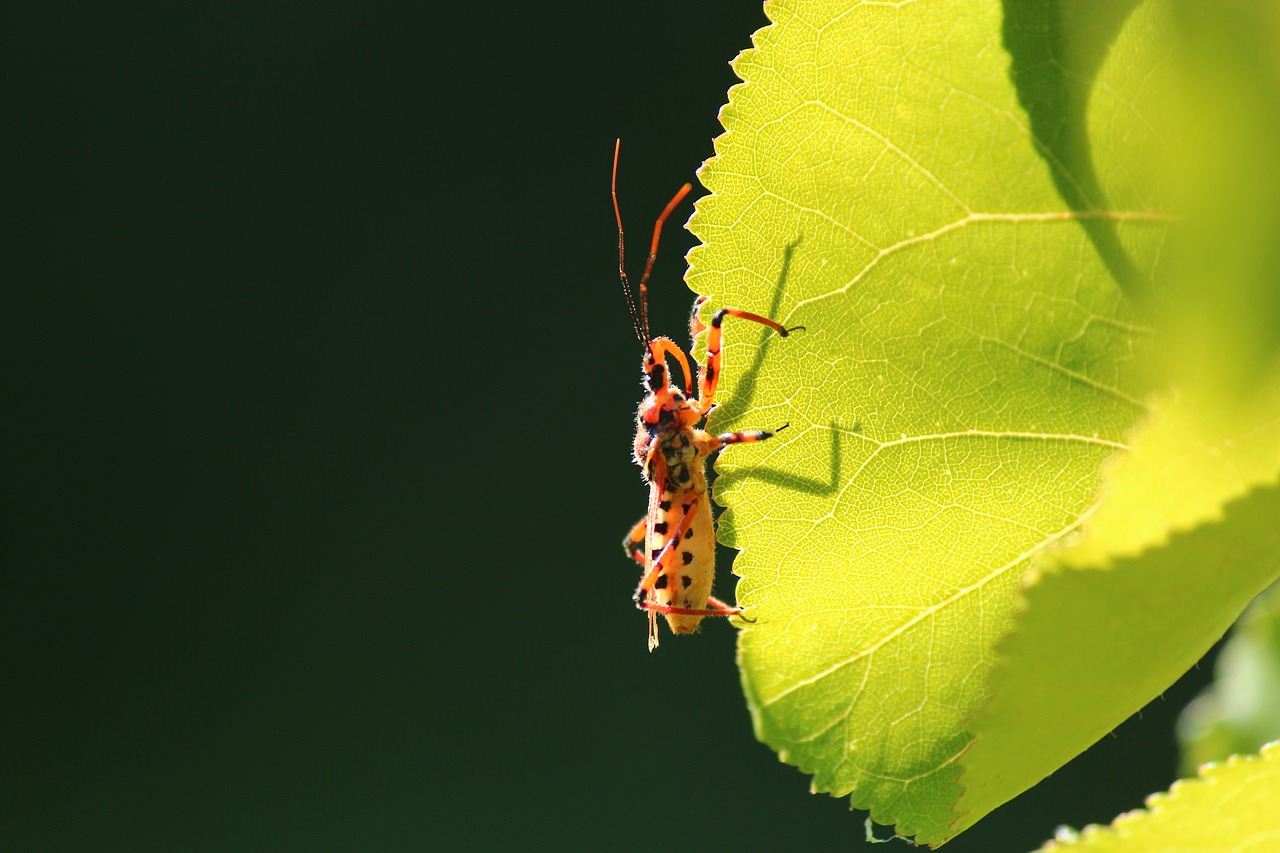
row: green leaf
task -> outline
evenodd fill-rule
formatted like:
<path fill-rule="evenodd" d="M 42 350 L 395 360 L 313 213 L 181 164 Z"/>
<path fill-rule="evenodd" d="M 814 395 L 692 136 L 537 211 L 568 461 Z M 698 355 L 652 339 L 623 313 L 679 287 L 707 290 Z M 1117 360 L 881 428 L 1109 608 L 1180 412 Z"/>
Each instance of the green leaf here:
<path fill-rule="evenodd" d="M 1040 574 L 1032 577 L 1014 633 L 997 649 L 1006 662 L 991 680 L 991 699 L 968 724 L 976 740 L 965 756 L 956 832 L 1043 778 L 1152 699 L 1204 654 L 1253 598 L 1280 575 L 1280 376 L 1269 306 L 1275 301 L 1277 257 L 1253 219 L 1270 217 L 1280 195 L 1280 174 L 1271 163 L 1280 125 L 1236 116 L 1245 107 L 1273 115 L 1280 109 L 1280 87 L 1258 83 L 1280 80 L 1269 54 L 1246 38 L 1266 42 L 1280 20 L 1270 6 L 1253 6 L 1253 17 L 1227 4 L 1173 3 L 1170 17 L 1181 76 L 1194 81 L 1181 97 L 1181 110 L 1208 125 L 1181 139 L 1176 182 L 1188 219 L 1177 248 L 1182 264 L 1167 280 L 1161 311 L 1164 322 L 1163 368 L 1176 388 L 1155 398 L 1152 416 L 1129 438 L 1130 452 L 1109 463 L 1097 505 L 1077 542 L 1040 560 Z M 1234 163 L 1220 164 L 1222 152 L 1233 152 Z M 1261 320 L 1245 319 L 1249 310 L 1262 313 Z M 1122 32 L 1113 51 L 1128 44 Z"/>
<path fill-rule="evenodd" d="M 1273 538 L 1280 401 L 1269 319 L 1240 326 L 1241 304 L 1271 305 L 1264 263 L 1249 255 L 1221 265 L 1195 216 L 1184 267 L 1168 271 L 1168 192 L 1223 216 L 1230 208 L 1214 194 L 1233 182 L 1167 181 L 1186 153 L 1163 145 L 1174 28 L 1165 4 L 1011 0 L 999 3 L 824 4 L 789 1 L 765 6 L 772 22 L 733 66 L 745 82 L 731 91 L 715 156 L 700 173 L 708 190 L 689 226 L 704 244 L 690 254 L 689 284 L 712 301 L 806 327 L 786 340 L 728 324 L 723 390 L 713 429 L 792 427 L 769 443 L 732 449 L 717 466 L 722 541 L 740 549 L 738 601 L 754 620 L 739 637 L 742 679 L 758 736 L 812 776 L 815 790 L 850 796 L 878 822 L 930 844 L 941 843 L 1067 760 L 1174 680 L 1276 573 Z M 1092 702 L 1072 693 L 1082 672 L 1112 655 L 1093 639 L 1127 642 Z M 1013 634 L 1020 587 L 1033 564 L 1041 567 Z M 1230 310 L 1204 310 L 1230 274 Z M 1160 349 L 1149 315 L 1167 326 Z M 1263 250 L 1260 236 L 1231 249 Z"/>
<path fill-rule="evenodd" d="M 1176 783 L 1167 793 L 1149 797 L 1146 811 L 1131 812 L 1118 817 L 1110 827 L 1089 826 L 1080 834 L 1062 832 L 1057 840 L 1047 843 L 1042 850 L 1098 851 L 1123 851 L 1127 853 L 1177 853 L 1181 851 L 1264 851 L 1280 848 L 1280 811 L 1275 807 L 1280 801 L 1280 744 L 1270 744 L 1253 756 L 1231 759 L 1221 765 L 1205 765 L 1197 779 Z"/>
<path fill-rule="evenodd" d="M 1253 604 L 1233 629 L 1217 660 L 1214 683 L 1185 708 L 1177 726 L 1183 753 L 1182 765 L 1184 773 L 1191 774 L 1200 764 L 1222 760 L 1233 754 L 1253 752 L 1266 741 L 1280 739 L 1280 586 L 1274 586 Z"/>
<path fill-rule="evenodd" d="M 1182 268 L 1171 286 L 1166 312 L 1182 349 L 1170 358 L 1181 374 L 1195 378 L 1207 386 L 1240 392 L 1280 369 L 1280 245 L 1274 237 L 1280 211 L 1280 66 L 1275 61 L 1275 47 L 1280 38 L 1280 5 L 1266 0 L 1170 0 L 1178 60 L 1179 120 L 1171 137 L 1176 141 L 1176 157 L 1168 178 L 1188 215 L 1184 238 L 1178 249 Z"/>
<path fill-rule="evenodd" d="M 727 326 L 726 387 L 714 429 L 792 426 L 771 443 L 734 449 L 718 467 L 723 539 L 738 549 L 739 601 L 754 619 L 739 641 L 743 682 L 759 737 L 814 777 L 814 789 L 848 795 L 878 821 L 932 843 L 945 838 L 959 790 L 958 757 L 971 741 L 964 722 L 984 698 L 996 641 L 1010 627 L 1015 590 L 1033 558 L 1079 529 L 1096 500 L 1101 464 L 1125 445 L 1125 434 L 1146 411 L 1147 380 L 1138 369 L 1151 334 L 1119 287 L 1086 222 L 1108 221 L 1139 277 L 1151 280 L 1166 221 L 1138 196 L 1130 209 L 1078 209 L 1064 200 L 1011 81 L 998 3 L 816 4 L 781 2 L 766 6 L 772 21 L 734 65 L 741 78 L 721 116 L 726 129 L 701 177 L 713 194 L 702 200 L 689 226 L 704 244 L 690 254 L 689 284 L 713 303 L 767 314 L 807 329 L 782 340 Z"/>
<path fill-rule="evenodd" d="M 1025 613 L 999 650 L 1007 661 L 991 681 L 991 699 L 969 725 L 976 738 L 963 759 L 965 792 L 956 809 L 960 817 L 950 832 L 959 833 L 999 805 L 1041 780 L 1137 711 L 1185 672 L 1227 629 L 1249 601 L 1276 578 L 1280 563 L 1280 486 L 1263 487 L 1227 506 L 1221 521 L 1196 526 L 1135 557 L 1117 559 L 1098 571 L 1072 561 L 1089 547 L 1065 550 L 1058 562 L 1032 581 L 1025 594 Z"/>

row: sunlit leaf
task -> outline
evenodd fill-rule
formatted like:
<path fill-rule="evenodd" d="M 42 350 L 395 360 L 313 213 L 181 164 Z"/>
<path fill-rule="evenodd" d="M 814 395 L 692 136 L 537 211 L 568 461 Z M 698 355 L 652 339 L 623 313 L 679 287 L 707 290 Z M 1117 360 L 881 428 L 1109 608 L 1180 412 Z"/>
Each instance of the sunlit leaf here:
<path fill-rule="evenodd" d="M 1073 756 L 1185 671 L 1276 571 L 1268 525 L 1280 463 L 1269 319 L 1232 339 L 1249 293 L 1270 305 L 1271 293 L 1247 277 L 1268 267 L 1248 256 L 1227 265 L 1204 262 L 1207 241 L 1192 215 L 1186 263 L 1170 288 L 1168 195 L 1219 213 L 1222 206 L 1199 182 L 1166 179 L 1201 141 L 1166 145 L 1170 67 L 1176 65 L 1167 4 L 1011 0 L 999 3 L 823 4 L 792 1 L 767 4 L 771 23 L 734 65 L 741 78 L 721 116 L 726 130 L 701 176 L 709 190 L 689 226 L 704 244 L 691 253 L 689 283 L 716 306 L 745 308 L 806 329 L 785 339 L 729 323 L 724 392 L 713 428 L 791 428 L 767 444 L 736 448 L 718 464 L 723 541 L 738 548 L 739 600 L 752 619 L 739 640 L 741 675 L 758 736 L 813 777 L 813 789 L 849 796 L 878 822 L 932 845 L 944 841 Z M 1056 705 L 1100 652 L 1094 642 L 1071 641 L 1077 621 L 1128 645 L 1117 658 L 1113 695 Z M 1212 286 L 1207 271 L 1239 273 L 1227 311 L 1200 311 Z M 1018 591 L 1033 564 L 1046 572 L 1019 612 Z"/>
<path fill-rule="evenodd" d="M 1075 543 L 1042 559 L 1013 632 L 997 649 L 1005 661 L 992 680 L 992 697 L 968 725 L 977 738 L 965 757 L 957 831 L 1046 776 L 1162 692 L 1220 638 L 1248 602 L 1280 575 L 1280 372 L 1276 368 L 1275 317 L 1267 314 L 1276 297 L 1277 256 L 1255 221 L 1271 217 L 1280 195 L 1280 178 L 1270 152 L 1280 137 L 1280 76 L 1261 45 L 1280 22 L 1274 7 L 1257 4 L 1149 3 L 1127 24 L 1112 51 L 1119 57 L 1145 36 L 1132 30 L 1145 20 L 1158 19 L 1176 45 L 1180 79 L 1193 81 L 1180 95 L 1181 125 L 1165 114 L 1157 117 L 1172 126 L 1186 127 L 1190 116 L 1216 116 L 1179 141 L 1181 168 L 1168 178 L 1188 211 L 1177 252 L 1183 265 L 1167 278 L 1160 311 L 1164 324 L 1160 367 L 1173 386 L 1154 399 L 1152 415 L 1129 437 L 1130 452 L 1109 462 L 1096 507 Z M 1269 120 L 1238 115 L 1242 109 L 1268 113 Z"/>
<path fill-rule="evenodd" d="M 930 842 L 944 838 L 959 791 L 957 758 L 971 740 L 964 722 L 985 695 L 996 640 L 1009 628 L 1015 591 L 1032 558 L 1078 530 L 1095 502 L 1102 463 L 1124 447 L 1126 433 L 1146 412 L 1147 385 L 1138 368 L 1151 335 L 1115 280 L 1086 223 L 1102 221 L 1128 233 L 1126 263 L 1150 280 L 1166 222 L 1148 207 L 1077 209 L 1064 200 L 1011 83 L 999 4 L 919 3 L 901 5 L 775 3 L 766 7 L 773 22 L 734 66 L 746 83 L 734 90 L 722 116 L 727 131 L 701 177 L 713 194 L 702 201 L 690 227 L 705 244 L 691 253 L 690 285 L 720 304 L 766 313 L 807 329 L 783 340 L 738 327 L 726 331 L 727 387 L 715 428 L 791 427 L 768 445 L 734 449 L 720 464 L 725 540 L 740 549 L 738 599 L 756 620 L 742 634 L 739 659 L 759 737 L 813 776 L 815 789 L 848 795 L 881 822 Z"/>
<path fill-rule="evenodd" d="M 1149 797 L 1146 809 L 1123 814 L 1108 827 L 1090 826 L 1081 833 L 1060 832 L 1060 838 L 1043 846 L 1045 851 L 1149 853 L 1202 853 L 1206 851 L 1234 851 L 1238 853 L 1264 853 L 1280 847 L 1280 787 L 1280 745 L 1270 744 L 1257 755 L 1236 758 L 1202 768 L 1199 778 L 1177 783 L 1166 793 Z"/>
<path fill-rule="evenodd" d="M 1025 613 L 999 650 L 1008 663 L 997 671 L 990 699 L 970 725 L 977 738 L 963 758 L 965 792 L 957 807 L 960 818 L 952 831 L 958 832 L 1051 773 L 1145 705 L 1193 665 L 1226 630 L 1249 601 L 1276 577 L 1280 563 L 1280 487 L 1272 484 L 1228 505 L 1221 519 L 1172 536 L 1160 546 L 1094 570 L 1088 563 L 1072 565 L 1073 550 L 1062 553 L 1063 563 L 1048 570 L 1025 592 Z"/>

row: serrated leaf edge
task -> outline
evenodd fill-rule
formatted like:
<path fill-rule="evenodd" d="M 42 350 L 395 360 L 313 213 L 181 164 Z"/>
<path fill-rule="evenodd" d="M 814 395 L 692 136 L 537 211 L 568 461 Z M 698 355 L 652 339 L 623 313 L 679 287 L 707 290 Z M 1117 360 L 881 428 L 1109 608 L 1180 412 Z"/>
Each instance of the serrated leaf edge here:
<path fill-rule="evenodd" d="M 1106 833 L 1113 833 L 1118 837 L 1125 835 L 1133 825 L 1158 816 L 1165 807 L 1175 804 L 1197 789 L 1218 783 L 1220 777 L 1242 766 L 1269 761 L 1280 761 L 1280 741 L 1273 741 L 1263 745 L 1257 754 L 1233 755 L 1221 762 L 1210 762 L 1200 766 L 1196 777 L 1175 781 L 1168 790 L 1151 794 L 1144 799 L 1145 808 L 1132 810 L 1119 815 L 1108 825 L 1090 824 L 1073 837 L 1063 840 L 1049 840 L 1041 847 L 1041 851 L 1063 850 Z"/>
<path fill-rule="evenodd" d="M 1058 562 L 1048 555 L 1026 572 L 1016 594 L 1013 610 L 1012 627 L 995 644 L 993 649 L 998 661 L 988 675 L 987 684 L 989 689 L 987 699 L 976 706 L 965 721 L 965 730 L 971 733 L 971 740 L 957 756 L 960 772 L 955 780 L 965 790 L 965 778 L 969 770 L 964 758 L 984 735 L 974 732 L 974 722 L 985 713 L 998 698 L 997 682 L 1007 670 L 1010 658 L 1004 653 L 1007 645 L 1019 636 L 1019 628 L 1023 617 L 1031 608 L 1028 594 L 1046 578 L 1053 575 L 1063 575 L 1070 571 L 1112 571 L 1120 564 L 1136 560 L 1148 553 L 1173 546 L 1177 539 L 1192 536 L 1206 527 L 1225 522 L 1229 506 L 1244 501 L 1261 490 L 1280 489 L 1280 476 L 1269 481 L 1257 483 L 1238 494 L 1225 498 L 1213 513 L 1194 524 L 1171 532 L 1159 542 L 1152 542 L 1140 551 L 1121 554 L 1109 554 L 1102 565 L 1075 565 Z M 963 795 L 953 805 L 954 818 L 948 826 L 954 826 L 967 815 L 969 811 L 959 812 L 954 809 L 964 799 Z M 1216 764 L 1211 762 L 1200 769 L 1209 768 Z M 1274 742 L 1266 746 L 1277 748 Z"/>

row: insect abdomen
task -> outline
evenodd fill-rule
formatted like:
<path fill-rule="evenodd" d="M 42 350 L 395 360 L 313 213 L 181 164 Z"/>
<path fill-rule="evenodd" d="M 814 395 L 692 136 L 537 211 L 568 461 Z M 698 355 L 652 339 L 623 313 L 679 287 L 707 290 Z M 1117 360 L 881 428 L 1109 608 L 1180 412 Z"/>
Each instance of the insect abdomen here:
<path fill-rule="evenodd" d="M 715 568 L 715 537 L 710 503 L 704 487 L 700 491 L 685 489 L 666 492 L 657 507 L 653 548 L 658 551 L 666 541 L 670 533 L 678 530 L 687 513 L 692 517 L 655 582 L 652 592 L 654 604 L 697 610 L 705 609 L 712 590 Z M 665 617 L 673 633 L 691 633 L 699 626 L 701 616 L 665 612 Z M 670 505 L 669 509 L 663 510 L 662 505 Z"/>

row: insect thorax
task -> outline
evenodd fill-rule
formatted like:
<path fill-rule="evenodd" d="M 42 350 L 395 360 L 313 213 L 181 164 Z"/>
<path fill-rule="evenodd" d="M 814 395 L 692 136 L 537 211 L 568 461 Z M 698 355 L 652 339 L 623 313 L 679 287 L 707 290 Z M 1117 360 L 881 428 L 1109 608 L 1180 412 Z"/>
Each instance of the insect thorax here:
<path fill-rule="evenodd" d="M 648 424 L 641 417 L 636 436 L 635 460 L 645 471 L 646 479 L 653 483 L 661 479 L 669 491 L 680 491 L 692 488 L 698 492 L 704 489 L 704 462 L 701 448 L 705 446 L 705 434 L 695 427 L 681 425 L 672 421 L 661 424 Z"/>
<path fill-rule="evenodd" d="M 696 434 L 694 428 L 684 428 L 657 436 L 657 447 L 666 467 L 666 481 L 669 491 L 678 491 L 692 488 L 698 491 L 703 489 L 704 470 Z"/>

